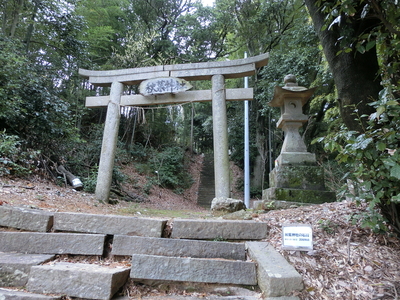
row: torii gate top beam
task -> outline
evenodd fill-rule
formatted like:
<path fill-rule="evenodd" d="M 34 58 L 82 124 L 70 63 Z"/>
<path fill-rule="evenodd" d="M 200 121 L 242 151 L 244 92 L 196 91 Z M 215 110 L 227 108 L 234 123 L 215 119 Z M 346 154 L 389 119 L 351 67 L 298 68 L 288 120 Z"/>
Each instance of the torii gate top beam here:
<path fill-rule="evenodd" d="M 269 58 L 269 53 L 265 53 L 260 55 L 248 58 L 229 61 L 221 61 L 183 64 L 146 67 L 116 70 L 96 71 L 83 69 L 79 69 L 79 74 L 84 77 L 89 79 L 89 82 L 97 86 L 111 86 L 112 82 L 116 81 L 124 84 L 131 85 L 139 84 L 141 81 L 158 77 L 175 77 L 184 79 L 189 81 L 198 80 L 210 80 L 213 75 L 224 75 L 225 78 L 237 78 L 254 75 L 257 68 L 267 65 Z"/>

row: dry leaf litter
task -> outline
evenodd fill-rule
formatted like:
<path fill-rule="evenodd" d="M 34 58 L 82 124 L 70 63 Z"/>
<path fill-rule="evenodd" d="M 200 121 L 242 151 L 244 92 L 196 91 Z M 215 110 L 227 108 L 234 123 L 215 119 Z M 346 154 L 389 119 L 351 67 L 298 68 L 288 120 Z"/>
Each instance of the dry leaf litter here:
<path fill-rule="evenodd" d="M 282 210 L 271 211 L 259 216 L 260 220 L 266 222 L 270 225 L 269 241 L 296 269 L 302 275 L 306 289 L 297 295 L 302 299 L 327 299 L 360 300 L 369 299 L 399 299 L 400 291 L 400 244 L 398 239 L 389 235 L 381 235 L 372 233 L 370 229 L 361 228 L 359 223 L 352 225 L 351 219 L 358 214 L 366 209 L 366 204 L 359 206 L 350 201 L 339 202 Z M 311 224 L 313 229 L 313 250 L 307 252 L 282 250 L 282 224 Z"/>

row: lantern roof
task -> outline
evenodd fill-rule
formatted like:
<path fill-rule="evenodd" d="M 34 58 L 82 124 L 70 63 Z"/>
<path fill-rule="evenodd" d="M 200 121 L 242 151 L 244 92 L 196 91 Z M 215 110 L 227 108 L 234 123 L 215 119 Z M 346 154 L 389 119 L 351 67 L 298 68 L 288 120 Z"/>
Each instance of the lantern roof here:
<path fill-rule="evenodd" d="M 294 75 L 290 74 L 285 76 L 284 80 L 285 86 L 281 87 L 279 86 L 275 86 L 273 99 L 267 104 L 272 107 L 283 107 L 285 99 L 300 99 L 303 106 L 309 99 L 315 91 L 316 87 L 309 89 L 305 87 L 299 86 Z"/>

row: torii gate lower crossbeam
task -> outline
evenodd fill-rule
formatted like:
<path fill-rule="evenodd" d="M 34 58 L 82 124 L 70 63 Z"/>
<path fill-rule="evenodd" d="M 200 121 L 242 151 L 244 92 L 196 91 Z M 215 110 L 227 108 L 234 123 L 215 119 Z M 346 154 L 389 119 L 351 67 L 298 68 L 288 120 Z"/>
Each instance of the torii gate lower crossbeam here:
<path fill-rule="evenodd" d="M 213 119 L 214 163 L 216 197 L 223 197 L 228 198 L 230 193 L 228 138 L 226 107 L 226 100 L 253 100 L 253 89 L 225 89 L 225 78 L 234 78 L 253 75 L 258 67 L 265 66 L 268 62 L 269 55 L 267 54 L 232 61 L 186 64 L 108 71 L 92 71 L 80 69 L 79 74 L 89 79 L 92 84 L 102 86 L 111 86 L 110 96 L 94 97 L 86 97 L 86 107 L 107 106 L 107 113 L 104 130 L 95 196 L 100 202 L 108 202 L 112 179 L 112 172 L 114 164 L 120 118 L 120 106 L 141 106 L 189 102 L 212 101 Z M 176 94 L 152 95 L 148 96 L 136 95 L 122 96 L 124 84 L 139 84 L 143 80 L 160 77 L 175 76 L 187 80 L 212 80 L 212 91 L 189 91 Z"/>

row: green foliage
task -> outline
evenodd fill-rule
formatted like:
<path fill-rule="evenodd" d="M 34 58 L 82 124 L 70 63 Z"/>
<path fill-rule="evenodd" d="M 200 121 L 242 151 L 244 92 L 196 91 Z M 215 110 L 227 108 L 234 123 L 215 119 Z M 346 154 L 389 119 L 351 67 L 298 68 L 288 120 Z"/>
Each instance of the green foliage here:
<path fill-rule="evenodd" d="M 176 42 L 179 46 L 180 60 L 186 62 L 195 62 L 207 60 L 213 58 L 223 57 L 227 51 L 227 44 L 228 32 L 231 30 L 230 26 L 233 20 L 227 17 L 226 11 L 222 13 L 216 9 L 202 6 L 200 2 L 193 5 L 192 9 L 189 9 L 187 13 L 181 15 L 177 21 L 177 31 L 175 37 Z"/>
<path fill-rule="evenodd" d="M 127 21 L 126 10 L 129 4 L 128 1 L 122 0 L 84 0 L 82 1 L 78 1 L 76 7 L 76 13 L 84 18 L 85 25 L 80 33 L 79 38 L 87 44 L 88 55 L 91 62 L 106 69 L 112 68 L 115 66 L 109 64 L 108 62 L 113 52 L 118 52 L 121 48 L 121 43 L 127 33 L 128 29 L 133 27 L 127 26 Z"/>
<path fill-rule="evenodd" d="M 26 65 L 29 63 L 26 57 L 20 54 L 23 45 L 18 42 L 7 38 L 0 35 L 0 96 L 2 100 L 0 103 L 0 119 L 9 118 L 11 119 L 17 117 L 23 103 L 23 99 L 19 92 L 24 86 L 24 79 L 29 75 L 26 69 Z"/>
<path fill-rule="evenodd" d="M 139 160 L 139 161 L 144 159 L 147 157 L 147 153 L 145 148 L 142 144 L 138 143 L 135 143 L 129 150 L 129 154 L 130 154 L 133 160 Z"/>
<path fill-rule="evenodd" d="M 327 159 L 322 160 L 319 162 L 322 167 L 324 171 L 325 183 L 327 190 L 331 191 L 335 191 L 337 199 L 345 199 L 349 193 L 348 189 L 348 185 L 352 184 L 352 182 L 349 178 L 352 170 L 351 166 L 343 164 L 338 163 L 332 156 L 332 158 L 328 157 Z M 351 181 L 346 181 L 349 179 Z"/>
<path fill-rule="evenodd" d="M 1 142 L 0 145 L 0 152 L 2 156 L 13 156 L 18 153 L 19 149 L 20 143 L 18 136 L 11 135 L 7 135 L 4 130 L 0 135 Z"/>
<path fill-rule="evenodd" d="M 93 124 L 85 130 L 87 132 L 82 133 L 80 139 L 76 141 L 71 141 L 66 144 L 64 148 L 69 149 L 63 153 L 62 156 L 68 163 L 71 168 L 73 173 L 77 175 L 86 177 L 90 178 L 97 167 L 101 151 L 102 140 L 103 132 L 103 126 L 98 124 Z"/>
<path fill-rule="evenodd" d="M 175 146 L 167 147 L 162 150 L 163 151 L 153 153 L 150 158 L 148 163 L 156 179 L 156 183 L 161 186 L 171 188 L 186 188 L 192 183 L 192 179 L 185 170 L 185 153 L 183 149 L 179 147 Z"/>
<path fill-rule="evenodd" d="M 76 77 L 72 74 L 76 69 L 83 45 L 76 39 L 81 24 L 78 18 L 71 14 L 69 0 L 61 3 L 53 3 L 49 1 L 32 2 L 28 1 L 10 1 L 9 5 L 3 6 L 3 21 L 5 26 L 0 34 L 0 96 L 2 100 L 0 104 L 0 130 L 6 129 L 8 133 L 19 136 L 25 147 L 40 151 L 47 157 L 67 152 L 71 142 L 78 140 L 78 131 L 75 125 L 79 118 L 75 116 L 77 98 Z M 9 20 L 10 14 L 6 12 L 13 9 L 15 14 L 13 21 Z M 15 32 L 11 28 L 15 21 Z M 72 97 L 73 106 L 69 101 Z M 35 25 L 30 20 L 35 20 Z"/>
<path fill-rule="evenodd" d="M 397 86 L 400 79 L 399 69 L 400 63 L 400 38 L 399 40 L 400 29 L 399 22 L 400 14 L 397 1 L 388 0 L 376 1 L 348 0 L 340 0 L 326 1 L 318 0 L 316 2 L 322 12 L 326 13 L 326 22 L 321 30 L 338 30 L 338 36 L 337 45 L 340 46 L 337 54 L 348 53 L 354 52 L 354 55 L 364 54 L 371 51 L 377 52 L 380 68 L 380 75 L 392 85 Z M 357 26 L 353 28 L 347 25 L 358 22 Z"/>
<path fill-rule="evenodd" d="M 377 209 L 369 207 L 367 211 L 354 215 L 350 216 L 350 220 L 353 225 L 359 224 L 361 228 L 366 228 L 370 229 L 375 233 L 382 234 L 388 231 L 389 229 L 387 223 L 388 225 L 388 220 L 383 216 L 381 212 Z"/>
<path fill-rule="evenodd" d="M 19 137 L 14 135 L 9 135 L 4 131 L 0 133 L 0 176 L 8 175 L 21 176 L 25 176 L 31 173 L 32 170 L 36 168 L 36 163 L 38 160 L 39 152 L 29 149 L 25 151 L 23 150 L 22 143 Z"/>
<path fill-rule="evenodd" d="M 325 149 L 330 152 L 337 153 L 337 160 L 341 163 L 347 164 L 350 168 L 354 170 L 352 176 L 359 185 L 359 189 L 362 193 L 361 197 L 369 203 L 371 213 L 364 224 L 374 228 L 377 226 L 381 228 L 379 224 L 383 219 L 375 217 L 376 208 L 380 208 L 391 224 L 400 230 L 396 212 L 396 206 L 400 204 L 400 192 L 398 188 L 398 184 L 400 179 L 400 154 L 398 150 L 400 143 L 400 137 L 398 134 L 400 127 L 398 120 L 400 116 L 400 106 L 398 100 L 393 99 L 393 94 L 388 92 L 387 88 L 380 93 L 380 99 L 370 104 L 376 109 L 376 113 L 372 114 L 368 119 L 368 126 L 362 134 L 353 131 L 349 131 L 343 127 L 341 131 L 329 135 L 317 140 L 324 143 Z M 368 116 L 360 116 L 364 118 Z"/>
<path fill-rule="evenodd" d="M 213 142 L 212 135 L 213 137 L 212 118 L 212 109 L 210 103 L 195 103 L 195 111 L 193 123 L 194 125 L 194 133 L 195 149 L 200 152 L 206 153 L 213 149 Z"/>
<path fill-rule="evenodd" d="M 393 35 L 398 34 L 400 28 L 398 22 L 399 14 L 396 1 L 386 0 L 372 3 L 368 1 L 354 0 L 344 0 L 325 1 L 317 0 L 317 4 L 323 12 L 327 13 L 327 21 L 322 30 L 330 29 L 334 26 L 338 26 L 342 30 L 342 34 L 340 42 L 342 49 L 340 52 L 350 52 L 354 49 L 358 52 L 362 54 L 379 45 L 381 52 L 387 52 L 388 56 L 391 56 L 393 52 L 398 52 L 399 49 L 396 49 L 399 42 Z M 375 19 L 375 26 L 368 30 L 356 32 L 356 36 L 342 25 L 358 18 L 364 21 L 371 19 Z M 352 41 L 351 36 L 356 37 L 356 39 Z M 388 45 L 386 39 L 391 39 Z"/>
<path fill-rule="evenodd" d="M 82 180 L 84 184 L 84 191 L 91 193 L 94 193 L 95 191 L 96 186 L 97 182 L 98 169 L 97 167 L 95 168 L 91 168 L 91 170 L 89 174 L 84 178 L 82 178 Z"/>
<path fill-rule="evenodd" d="M 338 224 L 337 224 L 332 221 L 328 219 L 320 219 L 317 223 L 319 228 L 329 234 L 331 234 L 335 233 L 336 229 L 338 226 Z"/>

